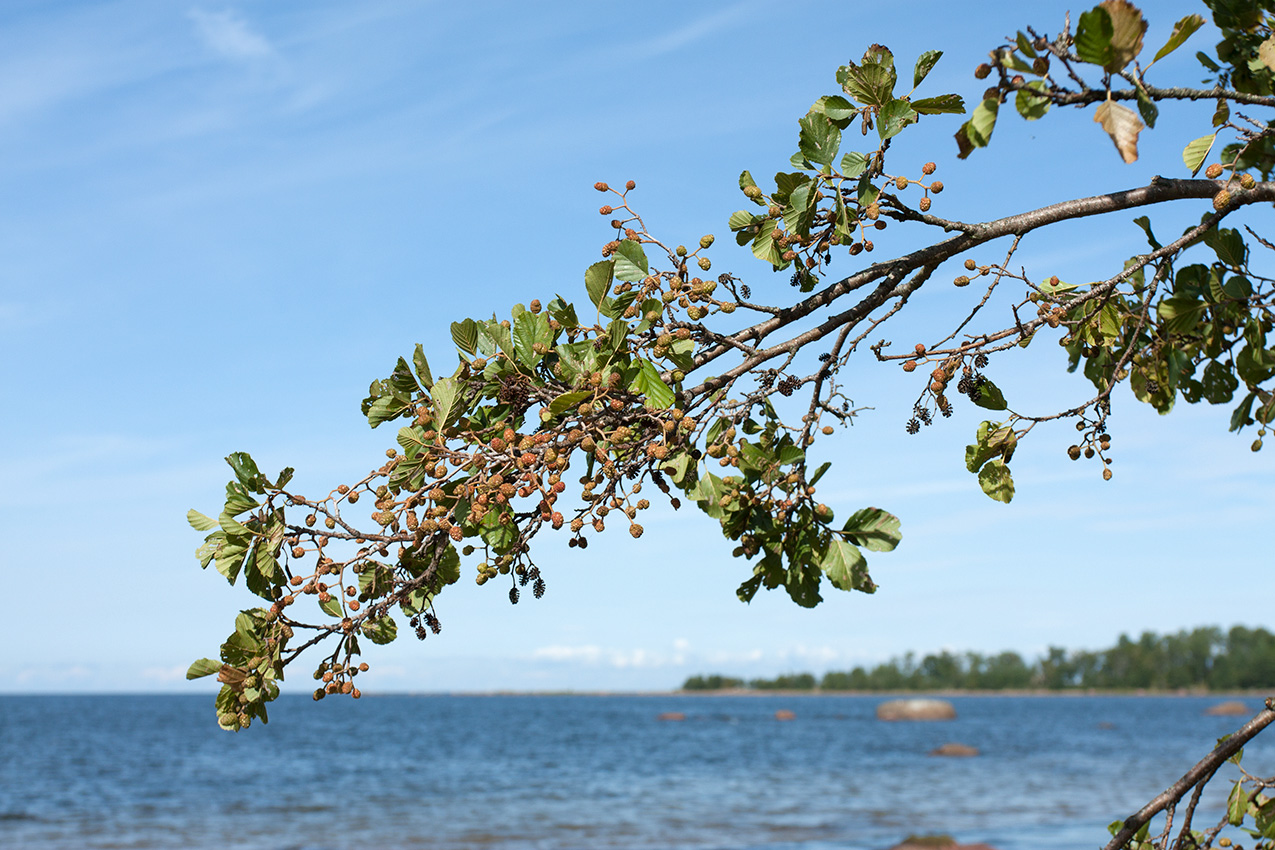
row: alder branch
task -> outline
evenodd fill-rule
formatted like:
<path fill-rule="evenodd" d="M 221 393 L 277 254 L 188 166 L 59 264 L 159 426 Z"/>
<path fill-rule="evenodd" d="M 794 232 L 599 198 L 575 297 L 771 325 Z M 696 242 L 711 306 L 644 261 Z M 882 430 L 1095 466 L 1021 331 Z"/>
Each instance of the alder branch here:
<path fill-rule="evenodd" d="M 1147 803 L 1144 807 L 1124 821 L 1124 825 L 1102 850 L 1119 850 L 1124 847 L 1139 829 L 1168 806 L 1181 800 L 1192 787 L 1210 778 L 1219 767 L 1238 752 L 1245 744 L 1275 720 L 1275 698 L 1268 698 L 1265 702 L 1266 707 L 1202 759 L 1170 787 Z"/>
<path fill-rule="evenodd" d="M 973 226 L 967 232 L 884 263 L 878 263 L 837 282 L 767 320 L 730 335 L 731 344 L 721 344 L 696 356 L 694 363 L 697 369 L 738 348 L 737 343 L 760 340 L 882 277 L 889 277 L 853 308 L 838 315 L 813 330 L 753 354 L 741 364 L 687 391 L 691 397 L 714 391 L 731 378 L 738 377 L 766 361 L 816 340 L 847 322 L 858 322 L 887 301 L 894 284 L 906 274 L 922 267 L 932 268 L 978 246 L 1005 236 L 1020 236 L 1056 223 L 1178 200 L 1212 198 L 1225 187 L 1224 182 L 1204 179 L 1174 179 L 1155 177 L 1148 186 L 1062 202 Z M 1263 182 L 1244 192 L 1234 193 L 1226 212 L 1253 203 L 1275 201 L 1275 182 Z"/>

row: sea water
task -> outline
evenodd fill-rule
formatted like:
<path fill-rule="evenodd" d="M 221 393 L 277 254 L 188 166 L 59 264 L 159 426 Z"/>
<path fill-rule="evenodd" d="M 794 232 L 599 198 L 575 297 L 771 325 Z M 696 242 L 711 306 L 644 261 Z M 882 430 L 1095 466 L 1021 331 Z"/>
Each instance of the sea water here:
<path fill-rule="evenodd" d="M 1205 716 L 1215 697 L 954 697 L 955 721 L 885 723 L 874 718 L 879 696 L 366 696 L 360 701 L 284 696 L 271 706 L 272 722 L 233 735 L 216 729 L 210 696 L 0 696 L 0 848 L 256 848 L 282 850 L 357 848 L 490 848 L 497 850 L 740 848 L 887 848 L 909 834 L 941 833 L 1007 850 L 1099 847 L 1108 839 L 1107 823 L 1126 817 L 1170 784 L 1246 718 Z M 1202 827 L 1216 822 L 1234 769 L 1228 764 L 1215 781 L 1196 821 Z M 1243 764 L 1264 776 L 1275 772 L 1275 739 L 1250 743 Z M 927 755 L 948 741 L 979 748 L 971 759 Z M 792 720 L 775 719 L 781 709 L 795 713 Z M 667 712 L 682 713 L 684 720 L 660 719 Z"/>

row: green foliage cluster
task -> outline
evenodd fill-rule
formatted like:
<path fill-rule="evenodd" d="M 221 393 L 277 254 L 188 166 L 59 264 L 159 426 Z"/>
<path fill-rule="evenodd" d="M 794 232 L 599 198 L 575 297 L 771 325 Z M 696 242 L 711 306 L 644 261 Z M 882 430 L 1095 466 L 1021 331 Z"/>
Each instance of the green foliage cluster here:
<path fill-rule="evenodd" d="M 1275 687 L 1275 635 L 1263 628 L 1235 626 L 1227 631 L 1212 626 L 1162 635 L 1146 631 L 1136 640 L 1122 634 L 1114 647 L 1096 651 L 1050 648 L 1046 655 L 1029 663 L 1012 650 L 989 656 L 973 652 L 958 654 L 944 651 L 917 659 L 912 653 L 868 668 L 859 666 L 847 671 L 829 671 L 818 679 L 811 673 L 787 674 L 771 679 L 750 679 L 745 686 L 754 690 L 892 691 L 1047 689 L 1058 690 L 1128 690 L 1132 689 L 1229 691 Z M 707 690 L 744 687 L 744 680 L 715 674 L 691 676 L 683 685 L 682 690 Z"/>
<path fill-rule="evenodd" d="M 1223 153 L 1198 179 L 1155 178 L 1149 185 L 974 223 L 937 215 L 937 163 L 895 164 L 892 139 L 966 111 L 959 94 L 917 95 L 942 53 L 927 50 L 913 64 L 907 91 L 891 50 L 877 44 L 835 72 L 839 92 L 819 98 L 797 124 L 797 152 L 764 188 L 746 170 L 738 182 L 750 209 L 733 213 L 727 226 L 771 272 L 788 271 L 791 287 L 757 293 L 736 274 L 711 272 L 712 234 L 682 244 L 654 235 L 630 203 L 634 180 L 620 189 L 598 182 L 611 232 L 583 277 L 584 300 L 530 298 L 507 315 L 454 321 L 447 367 L 435 373 L 421 344 L 372 384 L 361 408 L 370 426 L 398 426 L 385 460 L 363 477 L 309 498 L 290 486 L 292 469 L 268 479 L 245 452 L 228 457 L 234 476 L 216 516 L 190 511 L 189 524 L 207 534 L 198 559 L 262 600 L 239 614 L 218 659 L 197 660 L 188 677 L 218 676 L 217 722 L 236 731 L 265 715 L 286 667 L 312 647 L 326 647 L 315 668 L 315 698 L 359 694 L 363 645 L 391 643 L 403 624 L 421 640 L 442 629 L 435 605 L 445 589 L 468 573 L 478 585 L 503 583 L 510 603 L 546 592 L 545 568 L 532 560 L 531 541 L 542 531 L 563 533 L 577 550 L 610 527 L 642 537 L 639 514 L 661 497 L 677 510 L 686 500 L 714 520 L 748 567 L 736 594 L 747 602 L 761 589 L 783 589 L 799 606 L 815 606 L 825 588 L 874 593 L 866 552 L 890 552 L 901 542 L 900 519 L 878 507 L 851 508 L 843 522 L 815 494 L 829 467 L 810 456 L 817 438 L 854 421 L 844 372 L 862 347 L 922 381 L 909 432 L 951 414 L 957 394 L 998 416 L 979 425 L 964 461 L 986 495 L 1006 503 L 1014 497 L 1010 460 L 1035 425 L 1055 418 L 1073 421 L 1081 435 L 1067 454 L 1099 458 L 1110 479 L 1112 392 L 1127 383 L 1134 397 L 1166 413 L 1177 401 L 1235 404 L 1231 430 L 1257 425 L 1256 451 L 1275 413 L 1274 280 L 1257 260 L 1275 246 L 1253 231 L 1222 225 L 1230 215 L 1274 200 L 1275 128 L 1250 114 L 1274 105 L 1275 38 L 1267 0 L 1208 0 L 1223 37 L 1213 57 L 1200 52 L 1205 88 L 1155 87 L 1147 71 L 1204 25 L 1201 15 L 1184 17 L 1148 66 L 1139 64 L 1146 19 L 1127 0 L 1106 0 L 1050 39 L 1029 28 L 974 71 L 978 79 L 995 78 L 956 135 L 958 157 L 988 146 L 1001 104 L 1012 101 L 1025 120 L 1088 105 L 1126 162 L 1137 156 L 1137 137 L 1166 103 L 1206 99 L 1217 103 L 1209 136 L 1187 144 L 1181 167 L 1194 178 L 1216 147 Z M 1150 246 L 1104 280 L 1070 282 L 1014 265 L 1020 241 L 1063 221 L 1192 199 L 1210 202 L 1199 224 L 1172 238 L 1157 236 L 1145 215 L 1128 230 Z M 1094 386 L 1094 397 L 1052 414 L 1018 411 L 988 374 L 992 358 L 1051 336 Z M 948 263 L 961 263 L 954 287 L 980 282 L 950 334 L 897 351 L 868 337 L 937 284 L 935 274 Z M 869 262 L 877 230 L 905 227 L 919 247 L 898 257 Z M 970 256 L 997 240 L 1009 247 L 995 263 Z M 831 275 L 834 254 L 854 266 L 846 276 Z"/>

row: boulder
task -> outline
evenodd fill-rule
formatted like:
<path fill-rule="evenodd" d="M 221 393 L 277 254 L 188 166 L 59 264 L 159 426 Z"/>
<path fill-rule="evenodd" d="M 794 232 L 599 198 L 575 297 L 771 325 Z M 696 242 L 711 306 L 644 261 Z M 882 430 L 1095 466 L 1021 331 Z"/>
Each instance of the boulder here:
<path fill-rule="evenodd" d="M 953 837 L 946 835 L 931 835 L 917 836 L 913 835 L 908 837 L 902 842 L 889 849 L 892 850 L 995 850 L 991 846 L 983 843 L 971 844 L 960 844 Z"/>
<path fill-rule="evenodd" d="M 1244 702 L 1236 701 L 1226 701 L 1212 706 L 1205 710 L 1204 714 L 1210 716 L 1244 716 L 1252 713 L 1250 708 Z"/>
<path fill-rule="evenodd" d="M 928 753 L 932 756 L 959 757 L 970 757 L 980 755 L 978 748 L 958 743 L 946 743 Z"/>
<path fill-rule="evenodd" d="M 790 710 L 783 709 L 775 711 L 775 719 L 781 721 L 787 721 L 794 720 L 796 716 L 794 712 Z"/>
<path fill-rule="evenodd" d="M 666 712 L 659 714 L 657 719 L 661 721 L 683 721 L 686 719 L 686 715 L 681 712 Z"/>
<path fill-rule="evenodd" d="M 918 721 L 947 720 L 954 719 L 957 715 L 950 701 L 934 699 L 903 699 L 889 701 L 879 704 L 876 710 L 876 715 L 879 720 L 893 721 L 912 720 Z"/>

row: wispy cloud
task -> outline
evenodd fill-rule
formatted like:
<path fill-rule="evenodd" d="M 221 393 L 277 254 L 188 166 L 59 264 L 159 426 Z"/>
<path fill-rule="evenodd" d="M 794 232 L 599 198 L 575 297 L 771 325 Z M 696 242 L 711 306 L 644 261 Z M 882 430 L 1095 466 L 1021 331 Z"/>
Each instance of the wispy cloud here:
<path fill-rule="evenodd" d="M 231 60 L 250 60 L 271 57 L 275 52 L 268 40 L 259 33 L 254 31 L 244 19 L 229 11 L 210 12 L 193 8 L 189 14 L 205 44 L 216 52 Z"/>
<path fill-rule="evenodd" d="M 741 21 L 757 3 L 752 1 L 737 4 L 712 14 L 701 17 L 678 28 L 633 46 L 635 52 L 650 56 L 659 55 L 672 52 L 701 40 L 720 30 L 728 28 Z"/>

